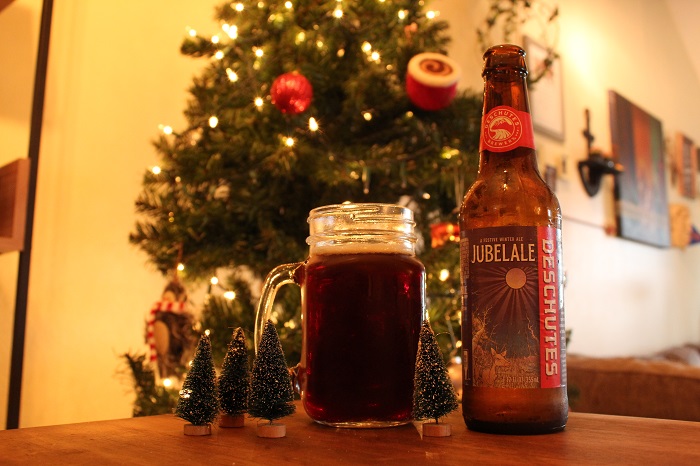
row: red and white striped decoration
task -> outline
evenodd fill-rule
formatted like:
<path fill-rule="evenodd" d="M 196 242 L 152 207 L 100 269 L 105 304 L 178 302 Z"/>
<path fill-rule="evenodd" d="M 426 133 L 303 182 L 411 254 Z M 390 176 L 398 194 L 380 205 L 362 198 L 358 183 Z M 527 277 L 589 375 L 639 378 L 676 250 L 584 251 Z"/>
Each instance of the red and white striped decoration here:
<path fill-rule="evenodd" d="M 186 301 L 179 302 L 165 301 L 157 301 L 150 311 L 147 321 L 147 340 L 150 350 L 150 363 L 157 363 L 157 353 L 155 343 L 154 330 L 154 326 L 157 312 L 166 312 L 181 313 L 185 312 L 186 305 Z"/>

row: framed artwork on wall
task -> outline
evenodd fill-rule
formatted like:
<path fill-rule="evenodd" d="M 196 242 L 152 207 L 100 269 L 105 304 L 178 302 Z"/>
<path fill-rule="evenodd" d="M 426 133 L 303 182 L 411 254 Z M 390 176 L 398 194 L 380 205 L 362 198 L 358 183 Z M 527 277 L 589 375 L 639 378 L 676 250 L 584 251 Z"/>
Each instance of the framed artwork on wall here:
<path fill-rule="evenodd" d="M 615 195 L 618 236 L 660 247 L 668 247 L 670 243 L 669 209 L 667 197 L 664 155 L 664 142 L 662 126 L 660 121 L 614 91 L 609 91 L 610 120 L 613 157 L 625 167 L 624 172 L 615 178 Z"/>
<path fill-rule="evenodd" d="M 542 74 L 545 67 L 545 61 L 549 56 L 546 48 L 528 36 L 524 36 L 524 45 L 529 73 L 530 77 L 542 75 L 537 81 L 529 85 L 530 108 L 534 130 L 559 141 L 564 141 L 564 117 L 563 96 L 561 62 L 559 58 L 555 59 L 548 70 Z"/>
<path fill-rule="evenodd" d="M 696 180 L 697 160 L 697 149 L 691 139 L 681 133 L 677 133 L 675 144 L 675 164 L 677 175 L 679 193 L 683 196 L 690 199 L 694 199 L 697 194 Z"/>

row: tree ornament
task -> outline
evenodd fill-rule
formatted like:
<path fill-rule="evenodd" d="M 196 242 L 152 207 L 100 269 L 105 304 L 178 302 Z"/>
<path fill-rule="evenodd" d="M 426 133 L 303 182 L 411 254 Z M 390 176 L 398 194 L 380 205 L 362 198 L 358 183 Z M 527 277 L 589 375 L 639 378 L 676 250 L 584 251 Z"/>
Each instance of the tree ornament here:
<path fill-rule="evenodd" d="M 414 384 L 413 417 L 418 420 L 434 419 L 435 423 L 423 423 L 423 436 L 451 436 L 451 428 L 449 424 L 440 423 L 438 419 L 459 408 L 454 388 L 450 378 L 434 333 L 427 318 L 423 323 L 420 331 L 415 373 Z"/>
<path fill-rule="evenodd" d="M 299 114 L 305 111 L 310 104 L 313 96 L 313 89 L 311 84 L 306 77 L 297 72 L 291 72 L 280 75 L 276 78 L 271 87 L 270 94 L 272 102 L 283 114 Z"/>
<path fill-rule="evenodd" d="M 245 335 L 241 327 L 234 329 L 232 339 L 228 346 L 228 350 L 224 359 L 218 383 L 219 389 L 219 401 L 222 412 L 220 420 L 220 427 L 242 427 L 244 423 L 244 414 L 247 410 L 247 406 L 250 380 L 250 371 L 248 363 L 248 355 L 246 347 Z"/>
<path fill-rule="evenodd" d="M 273 423 L 274 420 L 282 418 L 295 412 L 294 397 L 291 379 L 277 331 L 272 321 L 268 320 L 265 324 L 259 343 L 256 356 L 253 365 L 248 403 L 248 412 L 251 416 L 268 420 L 270 422 L 258 424 L 257 433 L 259 437 L 276 438 L 286 436 L 285 424 Z"/>
<path fill-rule="evenodd" d="M 184 381 L 176 408 L 176 415 L 190 423 L 184 426 L 184 435 L 211 435 L 211 423 L 217 416 L 219 409 L 219 405 L 217 393 L 216 376 L 212 357 L 211 342 L 206 334 L 200 338 L 191 367 Z"/>
<path fill-rule="evenodd" d="M 457 83 L 461 75 L 461 69 L 455 61 L 440 53 L 421 53 L 412 57 L 408 64 L 406 80 L 406 91 L 411 101 L 418 107 L 424 110 L 432 111 L 441 109 L 449 106 L 456 94 Z"/>

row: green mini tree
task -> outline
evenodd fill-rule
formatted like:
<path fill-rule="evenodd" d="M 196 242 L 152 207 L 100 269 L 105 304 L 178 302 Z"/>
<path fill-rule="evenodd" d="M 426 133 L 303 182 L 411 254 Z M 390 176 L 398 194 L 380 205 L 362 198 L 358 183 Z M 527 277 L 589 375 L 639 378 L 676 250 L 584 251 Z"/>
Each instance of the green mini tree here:
<path fill-rule="evenodd" d="M 250 372 L 245 335 L 242 328 L 238 327 L 234 330 L 233 335 L 223 362 L 219 383 L 219 403 L 223 413 L 220 425 L 226 427 L 242 426 L 243 415 L 247 410 L 250 379 Z"/>
<path fill-rule="evenodd" d="M 414 382 L 414 390 L 413 413 L 414 418 L 419 420 L 434 419 L 437 425 L 440 418 L 450 413 L 458 408 L 457 397 L 446 367 L 434 333 L 427 318 L 423 323 L 419 337 L 419 343 L 416 362 L 416 368 Z"/>
<path fill-rule="evenodd" d="M 205 426 L 211 423 L 216 417 L 219 410 L 219 405 L 217 393 L 216 375 L 212 358 L 212 352 L 209 337 L 205 334 L 200 339 L 189 371 L 184 381 L 176 408 L 176 415 L 195 426 Z"/>
<path fill-rule="evenodd" d="M 293 387 L 283 352 L 276 329 L 272 321 L 268 320 L 265 324 L 253 365 L 249 398 L 248 403 L 248 413 L 253 417 L 265 419 L 272 422 L 295 412 Z"/>

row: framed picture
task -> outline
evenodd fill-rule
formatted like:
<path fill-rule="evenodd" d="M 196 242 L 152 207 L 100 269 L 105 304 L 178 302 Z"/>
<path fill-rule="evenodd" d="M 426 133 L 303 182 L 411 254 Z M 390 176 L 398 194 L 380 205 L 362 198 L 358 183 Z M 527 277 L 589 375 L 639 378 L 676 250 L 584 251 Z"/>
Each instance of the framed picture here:
<path fill-rule="evenodd" d="M 660 247 L 668 247 L 670 243 L 669 209 L 667 195 L 664 156 L 664 140 L 661 122 L 614 91 L 609 91 L 610 120 L 613 156 L 624 166 L 624 172 L 615 177 L 615 199 L 619 236 Z"/>
<path fill-rule="evenodd" d="M 675 145 L 675 165 L 677 173 L 677 177 L 679 193 L 683 196 L 692 199 L 696 197 L 697 192 L 696 181 L 697 159 L 697 150 L 692 140 L 681 133 L 677 133 Z"/>
<path fill-rule="evenodd" d="M 524 36 L 524 47 L 526 51 L 526 59 L 530 77 L 542 75 L 540 79 L 530 85 L 529 91 L 530 107 L 534 130 L 559 141 L 564 141 L 564 118 L 563 95 L 561 63 L 559 57 L 554 60 L 548 70 L 545 71 L 545 61 L 548 57 L 548 52 L 546 48 L 528 36 Z"/>

